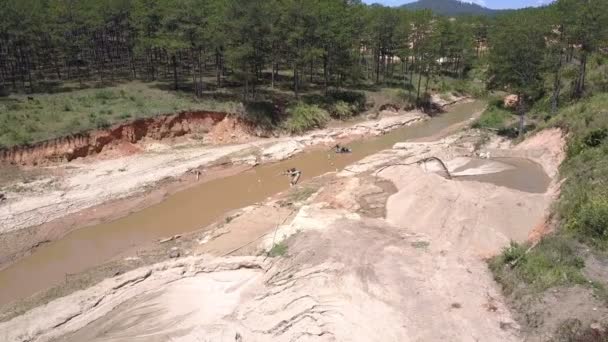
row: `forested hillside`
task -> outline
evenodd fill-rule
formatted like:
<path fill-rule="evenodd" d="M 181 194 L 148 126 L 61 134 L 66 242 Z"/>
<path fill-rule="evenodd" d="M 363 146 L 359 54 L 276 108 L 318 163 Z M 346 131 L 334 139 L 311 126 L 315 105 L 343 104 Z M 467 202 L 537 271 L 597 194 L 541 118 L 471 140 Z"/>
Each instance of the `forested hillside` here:
<path fill-rule="evenodd" d="M 589 58 L 604 46 L 606 1 L 594 0 L 584 3 L 567 0 L 546 8 L 519 11 L 494 18 L 469 16 L 453 18 L 436 15 L 427 10 L 416 11 L 363 4 L 359 1 L 250 0 L 245 2 L 236 0 L 86 0 L 74 1 L 52 0 L 8 0 L 0 2 L 0 95 L 31 94 L 25 98 L 5 97 L 0 104 L 2 111 L 0 145 L 8 146 L 107 124 L 134 116 L 138 111 L 153 115 L 162 107 L 169 111 L 205 107 L 201 101 L 212 99 L 214 109 L 228 102 L 270 101 L 275 104 L 301 99 L 302 93 L 320 92 L 326 96 L 330 88 L 364 88 L 381 85 L 401 90 L 401 97 L 418 106 L 427 106 L 429 92 L 452 91 L 482 95 L 486 88 L 521 93 L 520 112 L 551 92 L 552 113 L 556 111 L 561 98 L 574 99 L 584 96 L 588 82 L 596 82 L 586 77 Z M 342 95 L 315 102 L 331 112 L 357 111 L 347 100 L 357 97 Z M 134 80 L 142 81 L 154 88 L 149 92 L 140 85 L 119 87 Z M 158 103 L 158 90 L 167 92 L 168 107 Z M 101 92 L 83 92 L 90 88 L 115 87 Z M 564 86 L 563 75 L 573 76 L 573 82 Z M 50 121 L 57 127 L 43 135 Z M 339 108 L 329 108 L 326 103 L 338 101 Z M 54 97 L 32 95 L 60 92 Z"/>
<path fill-rule="evenodd" d="M 102 1 L 8 0 L 0 3 L 0 85 L 5 93 L 15 91 L 39 92 L 56 82 L 96 80 L 100 82 L 109 82 L 124 78 L 150 80 L 169 78 L 175 89 L 180 89 L 185 81 L 194 83 L 194 94 L 200 94 L 205 87 L 203 77 L 206 72 L 215 72 L 216 86 L 221 87 L 226 77 L 245 86 L 245 93 L 252 95 L 257 85 L 266 81 L 273 83 L 278 69 L 290 70 L 293 75 L 294 89 L 311 76 L 327 86 L 367 77 L 378 81 L 398 72 L 393 62 L 395 57 L 410 58 L 415 70 L 430 74 L 438 72 L 434 59 L 440 56 L 450 58 L 451 64 L 441 69 L 458 73 L 470 66 L 475 48 L 485 41 L 486 24 L 475 20 L 453 22 L 437 18 L 426 12 L 411 12 L 375 6 L 367 7 L 356 1 L 300 1 L 256 0 L 252 1 L 194 0 L 159 1 L 155 0 L 106 0 Z"/>
<path fill-rule="evenodd" d="M 400 6 L 403 8 L 414 10 L 428 9 L 439 15 L 453 16 L 468 15 L 484 15 L 491 16 L 498 15 L 501 11 L 487 8 L 474 3 L 463 2 L 458 0 L 419 0 Z"/>
<path fill-rule="evenodd" d="M 92 0 L 70 1 L 48 0 L 8 0 L 0 3 L 0 95 L 27 94 L 23 97 L 5 97 L 0 106 L 6 115 L 0 118 L 0 146 L 28 143 L 92 128 L 143 115 L 147 116 L 185 109 L 234 108 L 234 102 L 268 101 L 282 109 L 306 95 L 316 92 L 327 94 L 330 88 L 357 88 L 381 85 L 407 92 L 400 98 L 423 106 L 430 88 L 456 88 L 467 93 L 463 80 L 485 50 L 489 23 L 483 19 L 470 18 L 454 21 L 435 16 L 429 11 L 410 11 L 379 6 L 367 6 L 358 1 L 253 0 L 244 2 L 235 0 Z M 314 102 L 340 117 L 355 111 L 357 104 L 343 102 L 358 96 L 340 96 Z M 274 113 L 267 109 L 264 115 L 254 117 L 266 122 Z M 338 108 L 329 108 L 326 103 L 337 101 Z M 160 97 L 172 105 L 158 104 Z M 88 88 L 107 88 L 102 93 Z M 167 95 L 158 95 L 159 88 Z"/>

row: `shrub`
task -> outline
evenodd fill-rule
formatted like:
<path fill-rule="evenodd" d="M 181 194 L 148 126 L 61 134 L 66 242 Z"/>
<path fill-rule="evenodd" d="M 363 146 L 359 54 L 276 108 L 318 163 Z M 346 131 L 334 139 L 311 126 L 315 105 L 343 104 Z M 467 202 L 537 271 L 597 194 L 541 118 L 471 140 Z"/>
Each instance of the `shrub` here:
<path fill-rule="evenodd" d="M 343 101 L 340 100 L 331 106 L 330 112 L 332 117 L 339 119 L 346 119 L 351 117 L 355 114 L 356 110 L 353 105 L 348 104 L 347 102 Z"/>
<path fill-rule="evenodd" d="M 287 110 L 289 117 L 284 123 L 284 127 L 290 134 L 300 134 L 308 130 L 315 128 L 321 128 L 325 126 L 329 119 L 329 114 L 323 109 L 315 105 L 308 105 L 303 103 L 299 103 Z"/>
<path fill-rule="evenodd" d="M 596 147 L 600 145 L 606 138 L 608 135 L 608 129 L 604 128 L 600 128 L 602 129 L 597 129 L 590 132 L 583 138 L 584 143 L 589 147 Z"/>

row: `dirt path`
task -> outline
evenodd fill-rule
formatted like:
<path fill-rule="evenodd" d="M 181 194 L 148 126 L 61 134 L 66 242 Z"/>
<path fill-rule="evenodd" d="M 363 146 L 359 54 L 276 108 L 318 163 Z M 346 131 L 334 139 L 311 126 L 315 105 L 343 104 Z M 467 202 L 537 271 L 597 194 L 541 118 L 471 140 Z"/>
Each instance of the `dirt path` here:
<path fill-rule="evenodd" d="M 419 158 L 432 155 L 442 158 L 450 169 L 471 174 L 499 174 L 507 170 L 497 161 L 487 161 L 490 167 L 461 160 L 473 156 L 474 133 L 460 133 L 437 142 L 400 144 L 395 148 L 372 155 L 323 181 L 321 188 L 305 195 L 295 191 L 288 197 L 244 209 L 233 219 L 227 220 L 189 246 L 188 256 L 145 267 L 107 279 L 89 289 L 73 293 L 0 324 L 0 335 L 7 341 L 186 341 L 199 340 L 228 341 L 447 341 L 520 341 L 519 331 L 482 258 L 497 252 L 511 240 L 525 240 L 545 214 L 555 194 L 555 177 L 544 193 L 529 192 L 475 180 L 448 180 L 436 173 L 432 165 L 412 164 Z M 538 155 L 544 171 L 553 176 L 559 157 L 561 134 L 552 133 L 541 145 L 532 143 L 504 151 L 512 156 Z M 272 247 L 274 242 L 285 246 L 274 258 L 254 256 Z M 410 165 L 381 170 L 382 166 L 396 162 Z"/>

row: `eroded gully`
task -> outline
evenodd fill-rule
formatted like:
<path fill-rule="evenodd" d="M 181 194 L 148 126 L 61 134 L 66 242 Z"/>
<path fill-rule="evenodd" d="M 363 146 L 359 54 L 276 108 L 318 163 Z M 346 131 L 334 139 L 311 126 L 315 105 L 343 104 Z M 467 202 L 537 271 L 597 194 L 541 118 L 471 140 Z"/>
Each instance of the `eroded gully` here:
<path fill-rule="evenodd" d="M 25 257 L 0 272 L 0 306 L 25 297 L 58 284 L 65 279 L 66 274 L 74 274 L 103 263 L 121 253 L 163 237 L 190 232 L 204 228 L 227 212 L 259 202 L 288 188 L 288 178 L 279 175 L 284 170 L 295 166 L 303 172 L 302 181 L 333 171 L 339 170 L 367 156 L 388 148 L 398 142 L 434 136 L 452 126 L 466 121 L 486 105 L 480 101 L 453 105 L 448 113 L 420 123 L 395 130 L 383 136 L 358 140 L 349 145 L 354 150 L 352 154 L 335 155 L 325 150 L 315 150 L 300 154 L 291 159 L 276 163 L 263 165 L 233 176 L 213 180 L 174 194 L 162 202 L 114 221 L 75 230 L 59 240 L 43 245 Z"/>

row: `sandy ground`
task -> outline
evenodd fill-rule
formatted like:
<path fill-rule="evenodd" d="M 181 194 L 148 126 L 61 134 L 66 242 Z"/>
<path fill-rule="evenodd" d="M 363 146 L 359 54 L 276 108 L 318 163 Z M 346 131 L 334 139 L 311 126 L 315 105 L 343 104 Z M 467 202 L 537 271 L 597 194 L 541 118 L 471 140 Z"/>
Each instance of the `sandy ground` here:
<path fill-rule="evenodd" d="M 179 144 L 161 143 L 157 141 L 145 142 L 140 146 L 143 152 L 118 158 L 97 160 L 93 159 L 78 160 L 67 164 L 47 168 L 48 174 L 54 174 L 31 181 L 9 184 L 2 189 L 8 199 L 0 204 L 0 267 L 5 266 L 39 244 L 62 237 L 72 229 L 105 220 L 117 218 L 160 201 L 167 193 L 214 178 L 255 165 L 283 160 L 312 147 L 330 145 L 338 141 L 346 141 L 363 136 L 376 136 L 426 118 L 421 112 L 384 113 L 379 119 L 363 121 L 348 127 L 332 128 L 314 131 L 303 136 L 262 139 L 244 144 L 221 146 L 203 146 L 200 141 L 192 139 Z M 202 178 L 197 182 L 193 170 L 199 170 Z M 140 197 L 155 190 L 157 195 Z M 176 186 L 169 180 L 177 180 L 180 184 Z M 163 191 L 157 191 L 164 181 Z M 91 212 L 83 212 L 90 208 L 96 208 Z M 217 165 L 225 165 L 223 169 Z"/>
<path fill-rule="evenodd" d="M 511 240 L 525 241 L 537 222 L 542 222 L 555 193 L 555 181 L 545 193 L 533 193 L 482 182 L 447 180 L 434 165 L 414 164 L 421 157 L 435 155 L 446 161 L 449 169 L 476 174 L 506 172 L 502 165 L 491 160 L 473 169 L 462 169 L 472 154 L 472 142 L 466 134 L 457 134 L 437 142 L 399 144 L 394 148 L 371 156 L 337 174 L 314 194 L 291 208 L 275 202 L 245 209 L 238 217 L 219 226 L 188 252 L 192 255 L 141 268 L 106 280 L 90 288 L 53 301 L 0 324 L 0 337 L 7 341 L 426 341 L 520 341 L 522 336 L 483 260 L 485 256 L 496 253 Z M 510 148 L 512 155 L 526 154 L 529 150 L 560 150 L 561 135 L 554 132 L 535 143 L 528 142 L 527 149 Z M 263 253 L 279 241 L 287 247 L 283 255 L 272 258 Z M 550 175 L 560 160 L 542 157 L 538 160 Z M 409 165 L 380 169 L 384 165 L 396 162 Z M 233 244 L 230 240 L 244 234 L 249 237 Z"/>
<path fill-rule="evenodd" d="M 64 168 L 65 176 L 58 179 L 42 179 L 25 184 L 8 185 L 6 195 L 8 199 L 0 208 L 0 232 L 4 233 L 41 224 L 60 217 L 104 202 L 129 196 L 141 191 L 165 178 L 179 176 L 191 170 L 208 166 L 219 161 L 235 163 L 257 163 L 255 158 L 258 154 L 265 163 L 286 159 L 301 151 L 308 146 L 333 143 L 338 139 L 352 138 L 357 136 L 378 135 L 423 118 L 420 113 L 414 112 L 404 115 L 383 117 L 379 120 L 362 122 L 352 127 L 339 129 L 318 130 L 301 137 L 289 138 L 272 138 L 244 144 L 216 147 L 202 146 L 193 142 L 175 146 L 155 142 L 145 145 L 145 153 L 110 160 L 73 162 L 65 166 L 58 166 Z"/>

